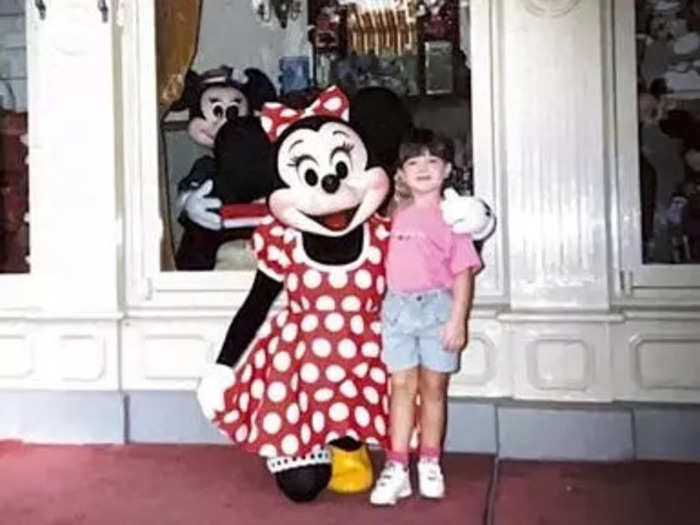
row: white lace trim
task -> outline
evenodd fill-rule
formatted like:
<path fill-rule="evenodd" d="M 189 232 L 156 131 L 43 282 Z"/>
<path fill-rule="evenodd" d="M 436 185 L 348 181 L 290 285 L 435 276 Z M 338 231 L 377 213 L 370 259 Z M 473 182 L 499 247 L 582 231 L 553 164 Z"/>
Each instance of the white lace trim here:
<path fill-rule="evenodd" d="M 284 456 L 269 458 L 267 461 L 267 468 L 273 474 L 295 468 L 313 465 L 330 464 L 331 460 L 327 448 L 319 451 L 310 453 L 301 457 L 288 457 Z"/>

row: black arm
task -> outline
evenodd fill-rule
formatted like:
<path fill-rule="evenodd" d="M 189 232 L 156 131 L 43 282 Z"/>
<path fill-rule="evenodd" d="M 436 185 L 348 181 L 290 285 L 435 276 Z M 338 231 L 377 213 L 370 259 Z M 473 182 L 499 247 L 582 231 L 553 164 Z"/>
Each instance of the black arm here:
<path fill-rule="evenodd" d="M 214 158 L 208 155 L 204 155 L 195 161 L 188 175 L 178 182 L 178 192 L 182 192 L 199 188 L 206 180 L 213 179 L 216 174 L 216 164 Z"/>
<path fill-rule="evenodd" d="M 220 353 L 217 359 L 217 363 L 233 367 L 238 362 L 268 314 L 269 310 L 282 288 L 282 283 L 274 280 L 258 270 L 252 287 L 243 304 L 234 317 L 229 327 Z"/>

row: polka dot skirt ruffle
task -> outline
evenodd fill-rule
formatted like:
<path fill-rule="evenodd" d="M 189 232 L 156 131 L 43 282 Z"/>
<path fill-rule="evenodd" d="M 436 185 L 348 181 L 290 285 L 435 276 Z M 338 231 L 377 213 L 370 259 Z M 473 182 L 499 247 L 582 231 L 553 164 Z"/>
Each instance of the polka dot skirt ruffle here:
<path fill-rule="evenodd" d="M 225 392 L 225 410 L 217 415 L 216 421 L 220 429 L 246 450 L 265 456 L 300 456 L 317 451 L 330 441 L 347 435 L 364 442 L 386 446 L 388 439 L 387 371 L 380 358 L 380 330 L 379 311 L 385 287 L 384 262 L 389 232 L 387 222 L 373 217 L 365 226 L 365 244 L 358 261 L 344 266 L 324 266 L 311 261 L 304 252 L 300 233 L 268 218 L 254 233 L 253 243 L 260 269 L 272 278 L 284 283 L 286 307 L 264 323 L 246 354 L 236 367 L 234 385 Z"/>

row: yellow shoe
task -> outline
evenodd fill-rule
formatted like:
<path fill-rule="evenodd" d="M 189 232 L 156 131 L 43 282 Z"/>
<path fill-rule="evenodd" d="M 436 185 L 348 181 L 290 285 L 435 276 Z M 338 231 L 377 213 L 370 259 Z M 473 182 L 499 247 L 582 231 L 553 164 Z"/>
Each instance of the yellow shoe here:
<path fill-rule="evenodd" d="M 332 472 L 330 481 L 328 485 L 328 489 L 334 492 L 346 494 L 364 492 L 370 489 L 373 483 L 373 470 L 367 446 L 363 443 L 358 449 L 349 451 L 341 448 L 335 445 L 329 444 L 328 447 L 331 454 L 331 460 Z"/>

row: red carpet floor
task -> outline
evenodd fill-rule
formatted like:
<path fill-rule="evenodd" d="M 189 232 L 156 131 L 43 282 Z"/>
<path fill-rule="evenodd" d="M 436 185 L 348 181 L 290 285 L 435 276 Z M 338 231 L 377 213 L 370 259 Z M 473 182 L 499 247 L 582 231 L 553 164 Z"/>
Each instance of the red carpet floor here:
<path fill-rule="evenodd" d="M 284 525 L 341 525 L 347 523 L 359 525 L 477 524 L 482 523 L 492 465 L 489 456 L 451 455 L 445 465 L 445 474 L 449 482 L 449 494 L 445 501 L 437 503 L 412 497 L 395 509 L 370 507 L 366 495 L 340 496 L 327 491 L 311 504 L 294 504 L 283 497 L 264 468 L 260 459 L 225 446 L 162 446 L 144 445 L 110 446 L 39 446 L 0 442 L 0 525 L 219 525 L 279 524 Z"/>
<path fill-rule="evenodd" d="M 508 461 L 500 464 L 494 509 L 495 525 L 700 525 L 700 464 L 641 462 L 615 464 L 595 463 L 545 463 Z"/>
<path fill-rule="evenodd" d="M 0 525 L 220 525 L 278 524 L 283 525 L 413 525 L 468 525 L 485 523 L 487 514 L 491 525 L 700 525 L 700 464 L 644 463 L 601 464 L 597 463 L 550 463 L 501 461 L 496 481 L 492 484 L 493 458 L 489 456 L 449 454 L 444 461 L 449 493 L 443 502 L 431 502 L 413 496 L 394 508 L 374 508 L 367 503 L 367 495 L 342 496 L 326 492 L 311 504 L 295 504 L 286 500 L 279 492 L 258 458 L 225 446 L 130 445 L 126 446 L 42 446 L 0 441 Z"/>

